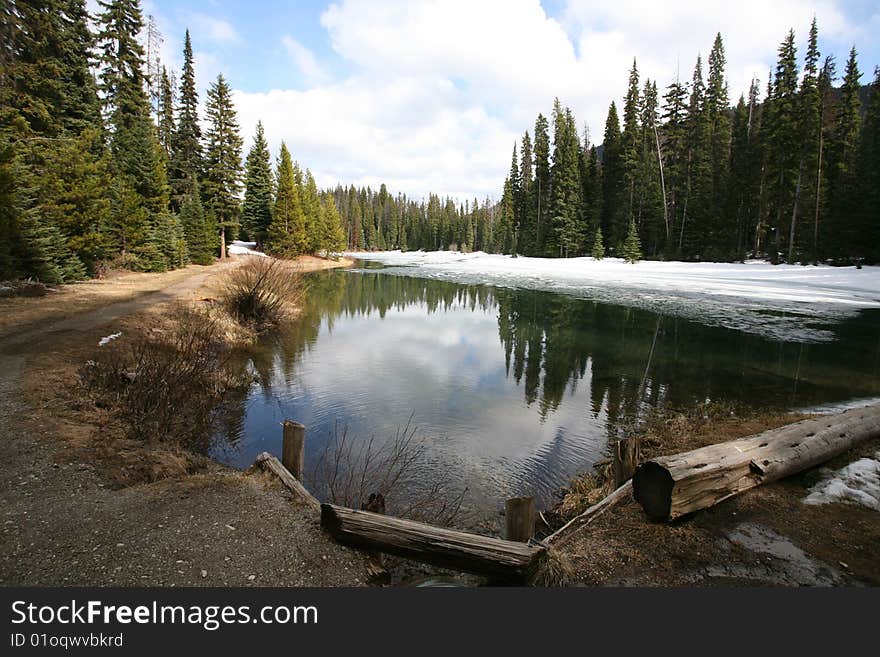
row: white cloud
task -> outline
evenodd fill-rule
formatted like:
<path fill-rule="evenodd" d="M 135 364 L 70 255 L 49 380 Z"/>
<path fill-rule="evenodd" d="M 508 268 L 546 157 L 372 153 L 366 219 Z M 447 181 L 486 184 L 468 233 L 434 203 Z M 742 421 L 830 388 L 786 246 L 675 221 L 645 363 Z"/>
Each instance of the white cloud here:
<path fill-rule="evenodd" d="M 533 125 L 537 112 L 549 113 L 555 96 L 572 108 L 579 122 L 588 124 L 595 141 L 601 142 L 607 108 L 613 98 L 620 104 L 634 56 L 642 76 L 657 80 L 661 93 L 679 71 L 683 80 L 689 80 L 698 52 L 705 58 L 717 31 L 724 36 L 731 103 L 746 90 L 753 75 L 765 85 L 768 71 L 775 63 L 777 46 L 790 28 L 795 28 L 801 52 L 813 14 L 818 16 L 821 40 L 834 45 L 839 59 L 846 55 L 839 47 L 865 31 L 849 23 L 837 0 L 795 0 L 692 3 L 680 0 L 659 3 L 631 0 L 568 0 L 557 19 L 547 15 L 539 0 L 412 0 L 404 3 L 393 0 L 343 0 L 329 6 L 320 18 L 333 48 L 345 65 L 346 77 L 332 79 L 325 64 L 290 35 L 282 42 L 303 76 L 306 89 L 236 94 L 243 129 L 248 137 L 261 117 L 275 149 L 284 138 L 297 158 L 312 169 L 320 183 L 388 184 L 390 188 L 419 197 L 431 191 L 465 198 L 499 196 L 514 140 Z"/>
<path fill-rule="evenodd" d="M 319 84 L 326 81 L 327 77 L 322 67 L 317 60 L 314 53 L 291 36 L 287 35 L 282 38 L 282 44 L 290 56 L 308 84 L 312 85 Z"/>

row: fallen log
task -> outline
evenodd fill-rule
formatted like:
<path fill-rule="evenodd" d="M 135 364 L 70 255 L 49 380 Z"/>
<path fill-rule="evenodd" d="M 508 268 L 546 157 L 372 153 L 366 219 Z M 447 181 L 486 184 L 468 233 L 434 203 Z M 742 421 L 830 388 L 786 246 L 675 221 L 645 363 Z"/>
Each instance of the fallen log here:
<path fill-rule="evenodd" d="M 444 567 L 490 577 L 499 581 L 515 583 L 526 583 L 534 576 L 545 548 L 438 527 L 418 522 L 327 504 L 321 504 L 321 526 L 341 543 L 367 548 Z"/>
<path fill-rule="evenodd" d="M 279 478 L 282 484 L 292 492 L 312 510 L 316 512 L 320 511 L 321 505 L 319 501 L 304 487 L 302 483 L 293 476 L 276 457 L 266 452 L 262 452 L 255 460 L 255 464 L 265 471 L 271 472 Z"/>
<path fill-rule="evenodd" d="M 679 454 L 652 459 L 639 465 L 633 479 L 633 494 L 650 519 L 670 521 L 711 506 L 751 488 L 791 475 L 822 463 L 840 454 L 860 442 L 880 435 L 880 404 L 842 412 L 836 415 L 805 420 L 745 438 L 712 445 Z"/>

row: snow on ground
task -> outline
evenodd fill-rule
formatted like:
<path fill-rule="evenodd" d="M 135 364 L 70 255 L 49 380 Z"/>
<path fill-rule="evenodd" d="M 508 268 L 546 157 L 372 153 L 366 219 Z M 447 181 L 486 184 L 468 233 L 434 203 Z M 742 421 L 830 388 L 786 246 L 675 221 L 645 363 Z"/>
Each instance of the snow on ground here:
<path fill-rule="evenodd" d="M 468 284 L 479 284 L 555 291 L 604 302 L 628 305 L 695 320 L 707 324 L 751 332 L 773 339 L 789 341 L 815 342 L 833 339 L 833 333 L 826 327 L 865 308 L 880 308 L 880 267 L 848 267 L 776 265 L 761 261 L 741 263 L 695 263 L 644 261 L 632 264 L 611 257 L 598 261 L 588 257 L 561 259 L 518 257 L 481 253 L 392 251 L 369 253 L 346 253 L 351 257 L 381 262 L 388 273 L 442 279 Z"/>
<path fill-rule="evenodd" d="M 799 408 L 793 409 L 793 412 L 805 414 L 818 414 L 820 415 L 838 413 L 848 410 L 859 408 L 876 404 L 880 404 L 880 397 L 863 398 Z"/>
<path fill-rule="evenodd" d="M 256 250 L 256 242 L 246 242 L 238 240 L 233 240 L 227 248 L 228 255 L 250 255 L 263 257 L 267 257 L 265 253 L 260 252 Z"/>
<path fill-rule="evenodd" d="M 104 346 L 110 342 L 120 337 L 122 334 L 121 332 L 117 332 L 104 337 L 99 340 L 98 346 L 100 347 Z"/>
<path fill-rule="evenodd" d="M 823 479 L 810 489 L 808 496 L 804 499 L 804 503 L 814 505 L 839 502 L 859 504 L 874 510 L 880 511 L 880 452 L 877 452 L 874 458 L 862 458 L 835 472 L 829 471 Z"/>

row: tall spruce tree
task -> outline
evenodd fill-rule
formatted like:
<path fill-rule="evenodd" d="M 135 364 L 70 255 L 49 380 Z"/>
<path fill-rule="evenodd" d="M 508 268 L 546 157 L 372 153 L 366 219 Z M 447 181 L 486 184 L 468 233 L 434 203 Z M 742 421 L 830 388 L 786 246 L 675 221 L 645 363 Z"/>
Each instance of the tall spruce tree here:
<path fill-rule="evenodd" d="M 563 108 L 557 99 L 554 104 L 553 120 L 554 124 L 553 159 L 551 174 L 551 192 L 549 202 L 549 228 L 545 245 L 544 256 L 565 257 L 576 254 L 580 248 L 583 238 L 583 227 L 580 216 L 581 204 L 578 162 L 580 149 L 577 131 L 571 111 Z"/>
<path fill-rule="evenodd" d="M 171 142 L 171 153 L 169 173 L 173 207 L 179 208 L 184 196 L 192 194 L 199 184 L 203 169 L 201 140 L 202 136 L 198 112 L 198 95 L 196 87 L 192 45 L 189 32 L 187 28 L 184 45 L 184 61 L 180 81 L 178 116 L 176 125 Z"/>
<path fill-rule="evenodd" d="M 515 227 L 516 241 L 516 252 L 521 253 L 531 252 L 532 248 L 531 240 L 534 233 L 536 217 L 536 209 L 534 201 L 534 184 L 532 146 L 531 140 L 528 130 L 526 130 L 521 141 L 521 157 L 519 170 L 520 176 L 520 199 L 521 215 L 519 219 L 519 224 Z"/>
<path fill-rule="evenodd" d="M 613 250 L 622 243 L 627 225 L 624 171 L 621 149 L 621 137 L 619 120 L 615 103 L 612 101 L 607 116 L 604 134 L 604 146 L 602 162 L 602 206 L 601 231 L 606 240 L 606 246 L 610 245 Z"/>
<path fill-rule="evenodd" d="M 856 229 L 864 250 L 862 254 L 871 265 L 880 262 L 880 67 L 876 67 L 865 114 L 856 166 L 856 184 L 859 209 L 855 218 Z"/>
<path fill-rule="evenodd" d="M 291 257 L 306 252 L 308 237 L 306 233 L 305 220 L 298 186 L 295 177 L 293 162 L 286 145 L 283 141 L 278 162 L 275 203 L 271 223 L 267 232 L 266 247 L 271 254 L 283 257 Z"/>
<path fill-rule="evenodd" d="M 705 100 L 708 128 L 709 165 L 711 169 L 711 178 L 708 196 L 707 213 L 705 217 L 707 254 L 709 259 L 729 259 L 734 255 L 733 240 L 729 217 L 729 201 L 727 193 L 729 172 L 731 133 L 728 86 L 725 78 L 726 58 L 721 34 L 717 33 L 708 60 L 708 74 Z"/>
<path fill-rule="evenodd" d="M 861 131 L 861 105 L 859 95 L 861 74 L 858 67 L 856 48 L 852 47 L 845 69 L 836 116 L 833 141 L 829 146 L 830 153 L 829 192 L 831 233 L 829 239 L 831 253 L 838 262 L 850 261 L 855 256 L 864 256 L 864 245 L 859 243 L 856 218 L 858 214 L 857 182 L 857 170 L 858 142 Z"/>
<path fill-rule="evenodd" d="M 162 66 L 161 77 L 159 87 L 159 105 L 158 138 L 161 145 L 166 163 L 170 165 L 174 140 L 175 124 L 173 91 L 167 69 Z"/>
<path fill-rule="evenodd" d="M 538 255 L 543 254 L 548 225 L 549 207 L 549 198 L 551 189 L 549 124 L 543 115 L 539 114 L 536 120 L 534 131 L 534 156 L 535 162 L 534 203 L 535 213 L 534 234 L 530 237 L 531 251 L 528 255 Z"/>
<path fill-rule="evenodd" d="M 241 221 L 243 234 L 249 239 L 255 240 L 258 244 L 262 245 L 266 239 L 268 229 L 272 219 L 272 211 L 274 188 L 269 148 L 265 137 L 262 123 L 258 122 L 253 144 L 250 149 L 246 160 L 245 181 L 245 191 Z"/>
<path fill-rule="evenodd" d="M 202 193 L 207 206 L 216 219 L 220 240 L 220 257 L 226 258 L 225 246 L 228 241 L 238 236 L 240 219 L 240 202 L 238 197 L 241 187 L 241 159 L 242 141 L 229 85 L 221 74 L 208 90 L 206 109 L 209 126 L 207 130 Z"/>
<path fill-rule="evenodd" d="M 154 215 L 164 211 L 168 202 L 167 181 L 145 88 L 143 51 L 137 37 L 144 24 L 138 0 L 98 0 L 103 11 L 97 17 L 99 29 L 97 38 L 101 51 L 101 87 L 104 94 L 105 110 L 111 125 L 111 149 L 114 175 L 116 179 L 115 203 L 111 204 L 117 214 L 113 219 L 117 226 L 128 226 L 125 231 L 116 231 L 117 236 L 126 236 L 115 245 L 124 253 L 129 250 L 136 254 L 140 251 L 149 256 L 148 261 L 153 263 L 150 242 L 150 226 L 156 224 Z M 138 218 L 143 225 L 135 227 L 132 222 Z M 118 216 L 118 212 L 130 212 L 129 217 Z"/>

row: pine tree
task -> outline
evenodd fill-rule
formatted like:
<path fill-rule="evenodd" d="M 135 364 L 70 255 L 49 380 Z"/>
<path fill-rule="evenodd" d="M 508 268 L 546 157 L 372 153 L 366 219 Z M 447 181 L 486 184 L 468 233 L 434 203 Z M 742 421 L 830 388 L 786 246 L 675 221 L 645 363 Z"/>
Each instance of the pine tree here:
<path fill-rule="evenodd" d="M 602 235 L 601 227 L 597 226 L 594 237 L 591 253 L 592 257 L 596 260 L 602 260 L 604 256 L 605 252 Z"/>
<path fill-rule="evenodd" d="M 634 263 L 642 259 L 641 243 L 638 235 L 638 231 L 634 220 L 631 220 L 625 241 L 622 248 L 621 257 L 627 262 Z"/>
<path fill-rule="evenodd" d="M 857 194 L 860 210 L 855 218 L 857 234 L 861 236 L 863 254 L 871 265 L 880 262 L 880 190 L 880 67 L 876 67 L 865 114 L 856 167 Z"/>
<path fill-rule="evenodd" d="M 161 71 L 159 109 L 158 136 L 159 142 L 162 147 L 166 163 L 170 163 L 172 155 L 172 151 L 174 140 L 175 125 L 173 91 L 167 70 L 164 66 Z"/>
<path fill-rule="evenodd" d="M 218 249 L 218 236 L 215 230 L 213 218 L 208 216 L 202 203 L 197 183 L 191 194 L 185 195 L 182 199 L 179 216 L 179 220 L 189 260 L 195 264 L 208 265 L 214 262 Z"/>
<path fill-rule="evenodd" d="M 41 219 L 56 226 L 64 237 L 68 249 L 92 273 L 98 261 L 108 256 L 110 252 L 105 233 L 110 217 L 110 200 L 107 191 L 110 186 L 110 164 L 106 155 L 95 157 L 95 152 L 102 152 L 102 134 L 96 129 L 84 129 L 78 137 L 55 141 L 43 148 L 32 150 L 31 167 L 36 174 L 32 187 Z"/>
<path fill-rule="evenodd" d="M 779 48 L 778 57 L 771 94 L 769 98 L 767 122 L 768 132 L 768 164 L 771 176 L 770 214 L 771 228 L 775 231 L 771 259 L 776 263 L 789 233 L 789 212 L 793 205 L 799 157 L 798 128 L 798 74 L 794 31 L 790 31 Z"/>
<path fill-rule="evenodd" d="M 580 185 L 578 167 L 578 158 L 580 147 L 572 113 L 568 108 L 564 110 L 557 99 L 554 104 L 554 139 L 553 162 L 551 172 L 551 191 L 549 203 L 549 228 L 545 245 L 544 255 L 565 257 L 575 254 L 580 247 L 582 236 Z"/>
<path fill-rule="evenodd" d="M 238 236 L 240 217 L 240 203 L 238 197 L 241 187 L 241 158 L 242 142 L 229 86 L 221 74 L 208 90 L 206 109 L 209 125 L 206 137 L 207 144 L 205 154 L 202 193 L 208 207 L 217 221 L 220 238 L 220 258 L 226 258 L 225 246 L 229 240 Z"/>
<path fill-rule="evenodd" d="M 282 142 L 277 171 L 276 194 L 272 220 L 267 233 L 266 247 L 271 254 L 281 257 L 292 257 L 305 252 L 308 238 L 305 229 L 305 221 L 291 157 L 285 143 Z"/>
<path fill-rule="evenodd" d="M 519 169 L 519 165 L 516 142 L 514 142 L 510 171 L 508 177 L 509 182 L 513 213 L 513 218 L 510 229 L 511 231 L 511 243 L 506 253 L 516 249 L 512 246 L 513 236 L 516 232 L 516 228 L 521 222 L 526 209 L 522 191 L 522 179 Z M 476 201 L 475 199 L 474 211 L 476 211 Z"/>
<path fill-rule="evenodd" d="M 528 130 L 524 133 L 521 143 L 521 158 L 519 170 L 520 176 L 520 200 L 521 214 L 519 218 L 519 223 L 515 228 L 516 252 L 526 253 L 532 251 L 532 238 L 534 234 L 536 217 L 536 207 L 534 201 L 534 186 L 532 146 Z"/>
<path fill-rule="evenodd" d="M 254 239 L 259 245 L 265 241 L 268 229 L 271 223 L 274 187 L 272 174 L 269 148 L 265 138 L 262 123 L 258 122 L 253 144 L 247 156 L 245 178 L 245 192 L 242 210 L 242 231 L 247 238 Z"/>
<path fill-rule="evenodd" d="M 544 116 L 539 114 L 536 120 L 534 132 L 534 155 L 535 161 L 534 202 L 535 213 L 534 234 L 527 240 L 531 245 L 531 251 L 525 255 L 538 255 L 543 254 L 548 224 L 549 210 L 549 196 L 551 188 L 549 124 Z"/>
<path fill-rule="evenodd" d="M 626 220 L 628 221 L 635 216 L 634 210 L 639 161 L 639 147 L 641 140 L 639 121 L 639 108 L 640 104 L 639 89 L 639 75 L 637 67 L 635 58 L 630 72 L 628 88 L 624 103 L 623 128 L 620 144 L 620 153 L 623 181 L 625 186 L 626 212 Z"/>
<path fill-rule="evenodd" d="M 796 189 L 791 212 L 787 260 L 792 263 L 795 259 L 795 251 L 812 253 L 815 260 L 815 245 L 808 249 L 806 240 L 798 238 L 805 233 L 800 224 L 799 217 L 802 211 L 813 208 L 820 192 L 816 185 L 818 179 L 812 174 L 817 170 L 819 158 L 819 146 L 822 116 L 822 98 L 819 86 L 819 58 L 817 21 L 814 16 L 810 30 L 804 68 L 804 73 L 798 97 L 799 152 Z"/>
<path fill-rule="evenodd" d="M 640 115 L 639 154 L 637 172 L 635 219 L 640 232 L 651 246 L 650 254 L 656 255 L 663 250 L 668 234 L 668 226 L 663 203 L 664 184 L 658 151 L 659 137 L 657 133 L 658 113 L 658 100 L 656 84 L 649 79 L 645 83 L 641 98 Z"/>
<path fill-rule="evenodd" d="M 111 148 L 115 175 L 128 177 L 126 183 L 138 196 L 147 213 L 162 211 L 167 204 L 167 192 L 161 179 L 155 130 L 150 117 L 150 108 L 145 89 L 143 50 L 136 37 L 144 25 L 138 0 L 98 0 L 104 11 L 98 17 L 99 31 L 97 39 L 101 49 L 101 88 L 104 94 L 105 107 L 111 124 Z"/>
<path fill-rule="evenodd" d="M 177 123 L 171 143 L 170 171 L 169 176 L 172 193 L 173 207 L 179 207 L 184 196 L 191 195 L 200 182 L 203 166 L 201 141 L 202 137 L 198 113 L 198 97 L 196 86 L 192 47 L 189 30 L 185 34 L 184 55 L 184 62 L 180 82 L 179 102 Z"/>
<path fill-rule="evenodd" d="M 728 89 L 725 77 L 726 59 L 721 34 L 717 33 L 708 60 L 708 74 L 705 101 L 708 129 L 709 165 L 711 169 L 711 177 L 707 209 L 705 220 L 707 232 L 706 241 L 708 248 L 707 255 L 710 260 L 728 260 L 733 256 L 732 237 L 729 220 L 727 191 L 729 172 L 731 132 Z"/>
<path fill-rule="evenodd" d="M 321 208 L 321 201 L 316 182 L 310 170 L 306 169 L 305 177 L 300 188 L 300 195 L 305 223 L 306 243 L 306 253 L 317 254 L 324 248 L 324 232 L 322 227 Z M 377 240 L 377 245 L 380 250 L 385 250 L 384 236 L 380 222 Z"/>
<path fill-rule="evenodd" d="M 342 251 L 346 248 L 346 236 L 342 226 L 341 218 L 338 211 L 332 194 L 326 191 L 322 196 L 321 202 L 322 212 L 322 220 L 321 224 L 322 232 L 320 249 L 326 253 L 326 255 L 331 256 Z M 400 248 L 405 249 L 405 234 L 402 236 L 403 244 Z"/>
<path fill-rule="evenodd" d="M 678 251 L 678 237 L 683 212 L 684 200 L 687 196 L 688 144 L 687 116 L 688 87 L 677 79 L 667 89 L 664 99 L 662 135 L 662 142 L 664 162 L 664 170 L 667 192 L 667 204 L 670 228 L 670 238 L 665 249 L 665 255 L 671 256 Z"/>
<path fill-rule="evenodd" d="M 686 173 L 685 190 L 680 227 L 678 250 L 683 258 L 702 258 L 707 235 L 706 218 L 710 215 L 711 195 L 711 186 L 710 121 L 705 98 L 705 88 L 702 75 L 702 59 L 698 56 L 693 75 L 691 86 L 691 92 L 687 112 L 687 140 L 688 162 Z"/>
<path fill-rule="evenodd" d="M 858 67 L 856 49 L 852 47 L 844 73 L 840 100 L 835 119 L 834 139 L 830 145 L 829 192 L 831 235 L 831 251 L 837 261 L 846 261 L 857 255 L 862 255 L 863 245 L 859 243 L 854 217 L 858 214 L 856 193 L 858 184 L 856 167 L 861 124 L 859 91 L 861 74 Z"/>
<path fill-rule="evenodd" d="M 621 156 L 621 137 L 619 120 L 615 103 L 612 100 L 606 121 L 604 135 L 604 147 L 602 163 L 602 212 L 600 225 L 602 233 L 613 248 L 623 240 L 626 213 L 627 209 L 623 195 L 624 185 L 624 174 Z"/>

